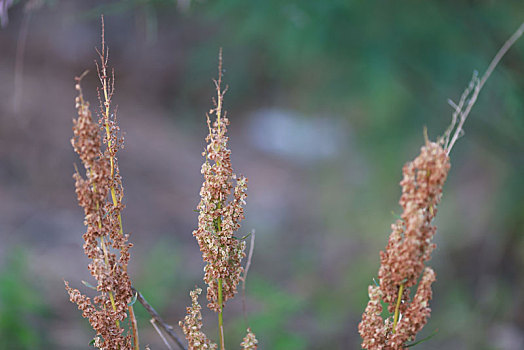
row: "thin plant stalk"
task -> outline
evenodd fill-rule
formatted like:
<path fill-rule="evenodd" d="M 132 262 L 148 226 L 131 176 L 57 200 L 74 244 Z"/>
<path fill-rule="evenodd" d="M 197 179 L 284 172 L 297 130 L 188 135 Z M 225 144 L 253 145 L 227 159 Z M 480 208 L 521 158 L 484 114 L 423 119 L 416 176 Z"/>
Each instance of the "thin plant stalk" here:
<path fill-rule="evenodd" d="M 392 329 L 393 334 L 394 333 L 400 316 L 400 312 L 399 311 L 403 293 L 404 288 L 404 284 L 402 283 L 399 288 L 398 296 L 396 305 L 395 309 L 394 318 Z"/>
<path fill-rule="evenodd" d="M 220 307 L 218 315 L 219 331 L 219 335 L 221 350 L 225 350 L 224 328 L 223 325 L 223 305 L 222 280 L 220 277 L 218 280 L 218 302 L 220 306 L 218 307 Z"/>

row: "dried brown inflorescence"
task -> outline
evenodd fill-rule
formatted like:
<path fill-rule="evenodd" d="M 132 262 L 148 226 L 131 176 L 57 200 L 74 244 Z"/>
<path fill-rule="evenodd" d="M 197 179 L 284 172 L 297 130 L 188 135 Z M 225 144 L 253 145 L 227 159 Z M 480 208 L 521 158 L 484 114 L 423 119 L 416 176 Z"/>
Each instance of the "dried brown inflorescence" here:
<path fill-rule="evenodd" d="M 206 263 L 204 280 L 208 285 L 207 291 L 208 307 L 213 310 L 219 312 L 227 300 L 234 297 L 243 270 L 241 263 L 246 245 L 244 240 L 234 236 L 235 232 L 240 228 L 240 223 L 244 218 L 244 209 L 248 179 L 242 176 L 237 178 L 232 169 L 230 156 L 231 152 L 227 147 L 228 138 L 226 134 L 229 121 L 225 114 L 222 114 L 222 104 L 225 91 L 221 90 L 221 60 L 220 58 L 219 71 L 219 79 L 215 83 L 217 91 L 217 98 L 214 109 L 211 109 L 207 117 L 209 133 L 206 139 L 207 145 L 203 155 L 205 159 L 201 169 L 204 179 L 200 192 L 201 200 L 197 208 L 199 212 L 198 227 L 193 233 L 197 240 L 201 251 L 203 259 Z M 211 122 L 210 115 L 216 115 L 215 121 Z M 218 302 L 222 293 L 222 305 Z M 233 189 L 233 183 L 236 179 L 236 185 Z"/>
<path fill-rule="evenodd" d="M 242 348 L 242 350 L 255 350 L 257 349 L 258 339 L 257 341 L 255 334 L 251 331 L 250 327 L 249 329 L 248 327 L 246 336 L 243 338 L 243 342 L 240 344 Z"/>
<path fill-rule="evenodd" d="M 88 319 L 96 333 L 94 345 L 102 349 L 131 349 L 132 343 L 129 329 L 123 327 L 122 322 L 127 316 L 128 304 L 132 297 L 131 283 L 127 271 L 130 256 L 128 251 L 132 245 L 128 242 L 128 235 L 123 233 L 121 217 L 123 191 L 116 154 L 122 146 L 123 140 L 119 135 L 119 129 L 113 116 L 109 114 L 114 80 L 107 75 L 107 52 L 103 42 L 100 54 L 101 63 L 99 69 L 99 76 L 103 87 L 99 90 L 100 108 L 100 117 L 98 123 L 93 120 L 88 102 L 84 100 L 80 84 L 82 77 L 76 79 L 76 89 L 78 93 L 75 104 L 79 115 L 73 122 L 74 137 L 71 141 L 75 151 L 79 156 L 85 169 L 85 177 L 77 170 L 74 175 L 76 191 L 79 203 L 84 208 L 86 232 L 83 236 L 85 254 L 92 260 L 88 268 L 97 281 L 96 290 L 99 294 L 92 299 L 65 283 L 72 302 L 76 303 L 83 312 L 83 317 Z"/>
<path fill-rule="evenodd" d="M 180 328 L 181 326 L 188 342 L 188 350 L 198 350 L 217 349 L 217 344 L 211 342 L 201 330 L 203 324 L 202 323 L 201 307 L 198 301 L 198 297 L 202 291 L 202 289 L 198 288 L 193 291 L 189 292 L 192 300 L 192 306 L 187 308 L 187 314 L 183 322 L 179 322 Z"/>
<path fill-rule="evenodd" d="M 362 347 L 366 349 L 404 349 L 407 341 L 412 340 L 425 324 L 430 313 L 429 302 L 431 298 L 431 285 L 435 280 L 435 272 L 424 264 L 429 258 L 435 245 L 431 242 L 437 228 L 431 223 L 437 212 L 437 207 L 442 195 L 442 189 L 450 167 L 449 158 L 445 149 L 438 143 L 426 141 L 418 157 L 403 167 L 402 193 L 400 203 L 403 209 L 402 218 L 392 225 L 392 230 L 386 250 L 381 253 L 381 265 L 379 271 L 380 286 L 369 286 L 370 300 L 359 325 L 359 331 L 363 340 Z M 386 303 L 388 311 L 393 315 L 383 320 L 381 315 L 382 311 L 380 300 Z M 410 288 L 415 287 L 422 273 L 422 278 L 418 285 L 414 299 L 410 301 Z"/>
<path fill-rule="evenodd" d="M 383 349 L 389 327 L 389 321 L 387 319 L 388 324 L 385 324 L 381 316 L 383 309 L 381 304 L 382 292 L 378 286 L 369 286 L 368 289 L 369 299 L 370 299 L 363 314 L 361 323 L 359 325 L 359 331 L 363 339 L 362 347 L 365 349 Z"/>
<path fill-rule="evenodd" d="M 200 192 L 201 200 L 197 207 L 199 212 L 198 228 L 192 232 L 199 245 L 205 265 L 204 281 L 208 284 L 207 291 L 208 308 L 218 313 L 219 333 L 220 340 L 219 345 L 221 350 L 225 350 L 223 318 L 223 309 L 227 300 L 233 298 L 236 293 L 239 282 L 243 279 L 241 261 L 245 254 L 246 243 L 244 239 L 235 235 L 244 217 L 244 209 L 248 179 L 242 176 L 237 177 L 233 172 L 231 161 L 231 152 L 228 148 L 227 128 L 229 121 L 222 109 L 224 95 L 227 89 L 222 90 L 221 82 L 222 74 L 222 56 L 220 50 L 219 57 L 219 78 L 214 81 L 218 97 L 214 101 L 214 108 L 206 114 L 209 133 L 206 138 L 207 145 L 202 155 L 206 158 L 201 169 L 204 179 Z M 207 337 L 201 331 L 201 323 L 200 307 L 196 300 L 200 292 L 197 288 L 197 292 L 191 292 L 193 307 L 188 309 L 188 314 L 183 322 L 178 323 L 183 329 L 189 344 L 189 349 L 206 349 L 214 344 L 208 342 Z M 245 341 L 247 348 L 253 349 L 257 346 L 250 339 L 255 336 L 248 335 Z M 212 122 L 212 115 L 216 116 Z"/>
<path fill-rule="evenodd" d="M 407 348 L 406 342 L 413 339 L 426 323 L 431 311 L 428 304 L 432 296 L 431 285 L 436 279 L 435 272 L 429 267 L 425 267 L 425 262 L 429 259 L 435 245 L 431 242 L 437 228 L 431 222 L 435 216 L 442 193 L 442 189 L 450 167 L 448 156 L 458 138 L 462 135 L 464 123 L 477 99 L 480 91 L 504 55 L 524 32 L 524 22 L 512 36 L 508 39 L 497 53 L 480 79 L 475 72 L 472 80 L 463 93 L 458 103 L 449 101 L 454 109 L 451 124 L 437 143 L 429 142 L 426 134 L 426 144 L 422 147 L 420 155 L 413 161 L 403 167 L 402 193 L 400 204 L 403 209 L 402 218 L 392 225 L 392 230 L 386 250 L 381 253 L 381 265 L 379 271 L 380 285 L 369 287 L 369 301 L 359 325 L 359 332 L 363 340 L 362 347 L 366 349 L 379 349 L 394 350 Z M 394 314 L 383 321 L 381 300 L 387 304 L 387 310 Z M 410 300 L 410 288 L 415 286 L 422 273 L 414 298 Z"/>

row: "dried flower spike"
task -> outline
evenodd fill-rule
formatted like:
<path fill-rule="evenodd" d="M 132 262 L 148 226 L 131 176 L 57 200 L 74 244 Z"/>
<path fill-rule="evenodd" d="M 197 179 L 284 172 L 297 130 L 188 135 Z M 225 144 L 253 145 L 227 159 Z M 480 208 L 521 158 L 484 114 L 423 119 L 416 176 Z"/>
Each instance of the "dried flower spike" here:
<path fill-rule="evenodd" d="M 206 263 L 204 280 L 208 285 L 207 291 L 208 307 L 215 311 L 220 311 L 226 301 L 235 295 L 242 271 L 241 260 L 244 256 L 245 242 L 235 237 L 234 233 L 240 228 L 240 223 L 244 216 L 243 206 L 245 202 L 248 178 L 242 177 L 237 178 L 232 169 L 230 156 L 231 152 L 227 147 L 228 138 L 226 134 L 229 121 L 226 115 L 222 115 L 223 97 L 226 91 L 221 89 L 221 77 L 222 63 L 220 55 L 219 74 L 218 81 L 214 81 L 217 91 L 217 97 L 214 108 L 207 115 L 207 121 L 209 133 L 206 138 L 207 146 L 203 154 L 205 161 L 200 169 L 205 178 L 200 191 L 201 200 L 197 208 L 199 210 L 198 227 L 193 233 L 199 244 L 203 259 Z M 210 116 L 214 114 L 216 118 L 213 123 Z M 236 178 L 236 185 L 233 190 L 233 182 Z"/>
<path fill-rule="evenodd" d="M 85 167 L 85 177 L 77 170 L 74 175 L 76 191 L 79 203 L 84 208 L 86 232 L 83 236 L 85 254 L 92 260 L 88 268 L 97 281 L 96 289 L 99 294 L 91 299 L 65 283 L 72 302 L 76 303 L 83 312 L 83 317 L 88 318 L 96 334 L 94 345 L 102 349 L 131 349 L 133 337 L 136 349 L 138 345 L 136 333 L 123 326 L 122 322 L 127 316 L 128 304 L 132 297 L 131 284 L 127 271 L 130 256 L 128 251 L 132 245 L 128 242 L 128 235 L 123 233 L 121 211 L 124 206 L 122 202 L 123 192 L 116 154 L 123 141 L 118 135 L 119 128 L 109 112 L 113 90 L 113 79 L 107 77 L 107 54 L 102 33 L 102 49 L 100 55 L 99 77 L 103 87 L 99 92 L 101 112 L 98 123 L 93 121 L 88 102 L 84 100 L 80 82 L 85 73 L 77 79 L 75 87 L 78 92 L 76 103 L 78 117 L 74 120 L 72 145 Z M 102 148 L 102 141 L 106 146 Z M 100 135 L 101 130 L 104 135 Z"/>
<path fill-rule="evenodd" d="M 247 335 L 243 338 L 243 342 L 240 344 L 242 348 L 242 350 L 256 350 L 257 348 L 258 340 L 257 340 L 255 335 L 251 330 L 249 327 L 247 330 Z"/>
<path fill-rule="evenodd" d="M 380 349 L 391 350 L 405 349 L 407 341 L 413 340 L 426 323 L 430 315 L 429 301 L 432 297 L 431 285 L 436 279 L 435 272 L 429 267 L 425 267 L 425 262 L 430 259 L 431 253 L 435 246 L 432 242 L 436 229 L 432 222 L 442 195 L 442 189 L 450 167 L 449 154 L 454 144 L 463 131 L 462 127 L 481 89 L 502 57 L 524 32 L 524 22 L 506 42 L 495 56 L 481 79 L 475 75 L 463 94 L 458 104 L 451 102 L 454 109 L 451 125 L 437 143 L 431 142 L 426 138 L 426 144 L 422 147 L 419 157 L 403 167 L 402 193 L 400 201 L 403 211 L 400 220 L 393 224 L 387 247 L 380 255 L 381 261 L 379 272 L 380 286 L 369 286 L 369 301 L 358 328 L 363 341 L 362 348 L 370 350 Z M 393 315 L 383 320 L 381 300 L 387 304 L 388 311 Z M 410 288 L 415 286 L 422 273 L 414 298 L 410 301 Z"/>
<path fill-rule="evenodd" d="M 380 287 L 369 286 L 370 300 L 358 329 L 363 340 L 362 347 L 366 349 L 403 349 L 407 341 L 414 339 L 415 335 L 425 324 L 430 313 L 429 304 L 431 297 L 431 284 L 435 279 L 435 273 L 429 268 L 425 268 L 425 262 L 429 259 L 434 246 L 432 240 L 437 228 L 431 223 L 437 212 L 437 207 L 442 195 L 442 189 L 450 167 L 449 159 L 444 148 L 438 143 L 426 141 L 426 145 L 422 147 L 420 155 L 403 167 L 402 192 L 400 203 L 403 209 L 402 218 L 392 225 L 392 230 L 386 250 L 381 253 L 381 265 L 379 271 Z M 380 298 L 387 304 L 388 310 L 393 316 L 383 321 L 381 314 Z M 410 301 L 410 288 L 417 285 L 417 280 L 424 269 L 424 275 L 420 283 L 414 300 Z M 399 323 L 400 315 L 404 316 Z"/>
<path fill-rule="evenodd" d="M 189 292 L 192 300 L 192 306 L 187 308 L 187 314 L 183 322 L 179 322 L 180 328 L 181 326 L 188 342 L 188 350 L 198 350 L 217 349 L 217 344 L 212 343 L 201 330 L 202 324 L 201 306 L 198 302 L 198 297 L 201 293 L 202 289 L 198 288 L 193 291 Z"/>
<path fill-rule="evenodd" d="M 222 90 L 222 55 L 220 50 L 219 59 L 219 71 L 218 80 L 214 81 L 216 87 L 217 95 L 214 108 L 206 115 L 209 132 L 206 138 L 207 145 L 203 154 L 205 160 L 201 169 L 204 179 L 200 192 L 201 200 L 197 207 L 199 212 L 198 227 L 193 233 L 199 245 L 203 259 L 206 264 L 204 280 L 208 286 L 207 291 L 208 308 L 218 313 L 220 342 L 220 348 L 224 350 L 223 308 L 227 300 L 233 298 L 237 291 L 243 269 L 241 263 L 246 245 L 245 241 L 234 236 L 235 232 L 240 228 L 240 223 L 244 218 L 244 209 L 248 179 L 242 176 L 238 177 L 233 173 L 230 156 L 231 152 L 228 148 L 227 128 L 229 121 L 222 109 L 224 95 L 227 89 Z M 215 120 L 210 120 L 214 114 Z"/>

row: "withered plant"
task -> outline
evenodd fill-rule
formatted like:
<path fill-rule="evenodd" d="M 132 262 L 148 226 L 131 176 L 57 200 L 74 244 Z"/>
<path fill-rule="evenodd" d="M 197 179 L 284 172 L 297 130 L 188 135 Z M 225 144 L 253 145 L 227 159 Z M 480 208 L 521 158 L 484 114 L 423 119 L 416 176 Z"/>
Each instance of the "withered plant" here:
<path fill-rule="evenodd" d="M 463 125 L 473 106 L 481 89 L 503 56 L 524 31 L 523 23 L 498 52 L 480 80 L 475 73 L 473 79 L 462 95 L 458 103 L 450 102 L 454 110 L 450 126 L 436 142 L 429 141 L 426 133 L 426 141 L 418 156 L 403 167 L 402 194 L 399 202 L 403 210 L 400 218 L 391 227 L 392 231 L 386 249 L 380 253 L 379 283 L 368 287 L 369 301 L 358 328 L 362 339 L 362 348 L 372 350 L 393 350 L 404 349 L 416 343 L 408 344 L 409 341 L 414 341 L 417 334 L 425 325 L 431 313 L 429 302 L 432 297 L 431 285 L 436 279 L 436 275 L 432 268 L 425 265 L 435 247 L 433 240 L 437 227 L 431 223 L 437 213 L 437 208 L 442 195 L 442 189 L 450 168 L 449 152 L 463 131 Z M 383 309 L 382 303 L 386 304 L 389 315 L 383 318 Z M 416 293 L 411 298 L 411 289 L 416 287 Z"/>
<path fill-rule="evenodd" d="M 245 254 L 246 243 L 244 239 L 234 235 L 240 227 L 240 223 L 244 218 L 244 209 L 248 179 L 242 176 L 237 177 L 233 172 L 230 156 L 231 152 L 228 148 L 227 128 L 229 121 L 223 109 L 223 97 L 228 88 L 222 89 L 222 51 L 219 55 L 218 80 L 214 80 L 217 96 L 214 100 L 214 108 L 206 114 L 209 133 L 206 138 L 207 145 L 202 155 L 206 158 L 201 169 L 204 179 L 200 192 L 201 200 L 197 207 L 199 212 L 198 221 L 198 227 L 193 233 L 199 245 L 203 259 L 206 264 L 204 280 L 208 286 L 207 291 L 208 308 L 218 313 L 219 345 L 221 350 L 225 350 L 223 318 L 223 311 L 226 301 L 234 297 L 237 292 L 237 287 L 242 278 L 243 268 L 240 263 Z M 180 323 L 189 344 L 189 349 L 217 349 L 217 344 L 211 342 L 201 329 L 202 325 L 201 307 L 197 299 L 202 290 L 198 288 L 191 292 L 192 306 L 187 308 L 188 315 Z M 252 332 L 248 328 L 248 334 L 241 345 L 243 349 L 257 349 L 257 340 Z M 212 122 L 211 116 L 215 117 Z"/>
<path fill-rule="evenodd" d="M 99 293 L 92 299 L 65 283 L 71 301 L 77 304 L 84 318 L 88 319 L 96 334 L 93 340 L 93 345 L 101 349 L 139 349 L 135 318 L 132 305 L 128 306 L 133 297 L 130 279 L 127 270 L 130 257 L 129 250 L 132 245 L 128 241 L 129 235 L 125 234 L 122 226 L 123 192 L 117 157 L 118 150 L 123 147 L 123 140 L 116 119 L 116 112 L 112 112 L 111 103 L 114 91 L 114 71 L 108 72 L 108 49 L 105 45 L 103 18 L 102 20 L 102 43 L 97 64 L 98 77 L 101 85 L 98 89 L 98 95 L 100 106 L 98 122 L 93 120 L 89 103 L 84 98 L 81 86 L 81 82 L 86 73 L 77 78 L 75 87 L 77 91 L 76 106 L 78 117 L 74 120 L 72 146 L 82 162 L 85 172 L 77 169 L 74 175 L 76 192 L 80 206 L 84 208 L 86 232 L 83 236 L 85 253 L 91 260 L 89 271 L 97 282 L 95 287 L 86 282 L 83 283 Z M 123 322 L 128 316 L 130 320 L 129 325 L 125 327 Z"/>

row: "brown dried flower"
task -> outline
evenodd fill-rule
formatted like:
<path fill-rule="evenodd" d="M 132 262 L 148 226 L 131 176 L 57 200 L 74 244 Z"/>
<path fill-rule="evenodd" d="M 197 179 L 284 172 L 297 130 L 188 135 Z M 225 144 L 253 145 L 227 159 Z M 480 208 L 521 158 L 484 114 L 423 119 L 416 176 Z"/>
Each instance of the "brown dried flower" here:
<path fill-rule="evenodd" d="M 435 273 L 430 267 L 426 267 L 421 280 L 419 283 L 416 294 L 397 325 L 395 333 L 391 334 L 388 345 L 392 349 L 399 349 L 403 348 L 403 344 L 407 341 L 414 338 L 417 333 L 422 329 L 430 315 L 431 311 L 429 307 L 429 300 L 431 300 L 432 296 L 431 284 L 435 281 Z"/>
<path fill-rule="evenodd" d="M 369 301 L 362 317 L 362 321 L 359 325 L 358 329 L 360 334 L 364 334 L 367 336 L 363 340 L 362 347 L 366 349 L 383 349 L 386 339 L 387 329 L 381 316 L 383 309 L 381 303 L 382 292 L 378 286 L 368 286 Z"/>
<path fill-rule="evenodd" d="M 433 270 L 425 267 L 425 262 L 429 259 L 435 245 L 431 242 L 437 228 L 431 223 L 437 212 L 437 207 L 442 195 L 442 189 L 450 167 L 449 158 L 444 148 L 438 143 L 427 141 L 420 154 L 415 160 L 405 165 L 403 169 L 402 192 L 400 203 L 403 209 L 402 218 L 392 225 L 392 230 L 386 250 L 381 253 L 381 265 L 379 271 L 380 287 L 370 286 L 370 300 L 359 325 L 359 331 L 363 340 L 362 347 L 366 349 L 403 349 L 406 341 L 412 340 L 425 324 L 430 313 L 428 304 L 431 297 L 431 284 L 436 279 Z M 380 315 L 382 308 L 379 301 L 381 297 L 387 305 L 388 311 L 394 315 L 383 321 Z M 417 285 L 417 281 L 423 271 L 423 276 L 414 299 L 410 301 L 410 288 Z"/>
<path fill-rule="evenodd" d="M 362 347 L 366 349 L 379 349 L 394 350 L 406 348 L 406 341 L 413 340 L 426 323 L 431 311 L 429 301 L 432 297 L 431 285 L 436 279 L 434 270 L 424 266 L 435 246 L 432 241 L 436 228 L 431 222 L 437 213 L 437 206 L 441 199 L 442 189 L 450 167 L 448 156 L 455 143 L 463 132 L 463 125 L 477 99 L 479 92 L 497 65 L 505 54 L 524 32 L 524 24 L 521 24 L 515 33 L 508 39 L 497 53 L 480 79 L 476 74 L 463 93 L 458 103 L 450 102 L 454 109 L 451 124 L 437 143 L 429 142 L 426 134 L 426 143 L 418 157 L 403 167 L 402 193 L 400 204 L 403 209 L 402 218 L 392 225 L 392 230 L 386 250 L 381 253 L 381 265 L 379 271 L 380 287 L 369 286 L 370 300 L 359 325 L 359 332 L 363 340 Z M 382 323 L 380 297 L 387 305 L 388 311 L 394 315 L 389 317 Z M 410 288 L 416 285 L 421 272 L 422 276 L 414 298 L 410 300 Z"/>
<path fill-rule="evenodd" d="M 83 312 L 83 317 L 87 318 L 96 332 L 95 345 L 101 349 L 131 349 L 131 336 L 129 330 L 124 328 L 121 323 L 127 316 L 128 304 L 132 297 L 131 284 L 127 271 L 127 266 L 130 258 L 129 249 L 132 245 L 128 241 L 128 235 L 123 233 L 121 216 L 123 191 L 116 154 L 123 141 L 118 135 L 119 127 L 109 113 L 114 81 L 107 76 L 107 52 L 102 39 L 101 63 L 99 73 L 102 88 L 99 92 L 101 111 L 98 123 L 93 121 L 88 102 L 84 100 L 80 84 L 83 76 L 76 78 L 76 89 L 78 93 L 76 100 L 78 116 L 73 122 L 74 137 L 71 141 L 75 151 L 79 156 L 85 169 L 85 178 L 78 170 L 74 175 L 76 191 L 79 203 L 84 208 L 86 232 L 83 236 L 85 254 L 92 260 L 88 268 L 97 281 L 96 290 L 99 294 L 91 299 L 65 283 L 72 302 L 76 303 Z M 101 131 L 105 131 L 104 136 L 99 135 Z M 103 150 L 102 141 L 106 146 Z"/>
<path fill-rule="evenodd" d="M 249 329 L 248 327 L 246 336 L 243 338 L 243 342 L 240 344 L 243 350 L 255 350 L 257 349 L 258 339 L 257 341 L 255 334 L 251 331 L 250 327 Z"/>
<path fill-rule="evenodd" d="M 219 79 L 215 83 L 217 91 L 217 99 L 215 103 L 215 108 L 210 110 L 207 119 L 209 134 L 206 138 L 207 146 L 203 154 L 205 161 L 200 169 L 205 178 L 200 191 L 201 200 L 197 208 L 199 210 L 198 227 L 193 233 L 198 242 L 203 258 L 206 263 L 204 280 L 208 285 L 207 291 L 208 307 L 215 311 L 220 312 L 226 301 L 235 295 L 242 271 L 241 260 L 245 255 L 245 241 L 233 235 L 240 227 L 240 223 L 244 218 L 244 209 L 248 179 L 242 176 L 237 178 L 232 169 L 230 156 L 231 152 L 227 147 L 228 138 L 226 135 L 229 122 L 226 115 L 222 115 L 222 105 L 224 93 L 221 88 L 221 59 L 220 57 L 219 72 Z M 214 114 L 217 119 L 212 123 L 209 117 Z M 233 189 L 233 180 L 236 180 L 236 185 Z"/>
<path fill-rule="evenodd" d="M 201 293 L 202 289 L 198 288 L 193 291 L 189 292 L 192 300 L 192 306 L 187 308 L 187 314 L 185 317 L 184 322 L 180 321 L 179 324 L 182 328 L 186 338 L 188 341 L 188 350 L 198 350 L 217 349 L 217 344 L 211 342 L 201 330 L 202 324 L 201 306 L 198 302 L 198 297 Z"/>

